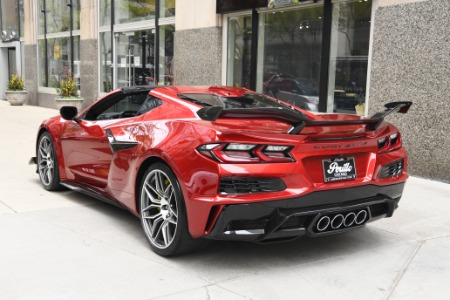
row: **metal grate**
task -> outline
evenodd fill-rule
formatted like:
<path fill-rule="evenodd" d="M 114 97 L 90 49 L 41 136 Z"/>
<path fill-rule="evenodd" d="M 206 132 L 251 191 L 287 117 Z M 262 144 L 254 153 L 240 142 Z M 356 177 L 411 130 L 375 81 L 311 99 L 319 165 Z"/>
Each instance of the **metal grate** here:
<path fill-rule="evenodd" d="M 379 177 L 381 178 L 385 178 L 392 177 L 400 175 L 403 171 L 404 163 L 403 159 L 401 159 L 390 164 L 382 167 Z"/>
<path fill-rule="evenodd" d="M 286 186 L 282 180 L 277 178 L 265 178 L 243 177 L 227 177 L 221 179 L 220 184 L 219 190 L 220 194 L 246 194 L 268 192 L 282 191 L 282 190 L 286 189 Z"/>

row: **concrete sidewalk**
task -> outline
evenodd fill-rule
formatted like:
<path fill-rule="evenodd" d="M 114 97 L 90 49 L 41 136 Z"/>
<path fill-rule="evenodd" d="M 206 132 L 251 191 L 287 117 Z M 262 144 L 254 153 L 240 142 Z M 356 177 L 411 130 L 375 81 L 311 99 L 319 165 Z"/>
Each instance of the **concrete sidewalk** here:
<path fill-rule="evenodd" d="M 450 185 L 412 177 L 407 184 L 400 206 L 392 218 L 380 220 L 363 228 L 349 233 L 319 238 L 302 238 L 293 242 L 267 245 L 243 243 L 217 242 L 205 251 L 173 259 L 160 258 L 151 251 L 141 229 L 139 220 L 127 212 L 71 191 L 47 192 L 40 185 L 34 166 L 28 165 L 29 158 L 34 155 L 35 140 L 38 126 L 44 119 L 57 114 L 56 110 L 29 106 L 12 107 L 5 101 L 0 101 L 0 133 L 1 139 L 0 162 L 1 169 L 0 178 L 0 299 L 271 299 L 422 299 L 430 297 L 434 299 L 450 299 Z"/>

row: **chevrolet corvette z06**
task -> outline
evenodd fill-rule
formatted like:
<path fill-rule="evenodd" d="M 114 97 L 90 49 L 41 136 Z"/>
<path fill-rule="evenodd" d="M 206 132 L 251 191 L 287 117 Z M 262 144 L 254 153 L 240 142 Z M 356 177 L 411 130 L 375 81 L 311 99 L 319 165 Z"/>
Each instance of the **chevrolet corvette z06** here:
<path fill-rule="evenodd" d="M 144 232 L 152 249 L 159 255 L 170 256 L 182 254 L 200 248 L 207 239 L 264 242 L 288 240 L 303 236 L 319 236 L 354 230 L 380 218 L 391 217 L 399 202 L 408 176 L 406 170 L 408 155 L 402 144 L 402 138 L 398 129 L 383 119 L 392 112 L 406 113 L 412 102 L 396 102 L 385 104 L 386 109 L 369 118 L 339 114 L 314 114 L 273 98 L 244 89 L 225 87 L 171 87 L 133 87 L 116 89 L 80 113 L 75 107 L 62 107 L 60 115 L 43 122 L 38 130 L 35 161 L 42 186 L 48 190 L 67 188 L 79 191 L 124 208 L 140 218 Z"/>

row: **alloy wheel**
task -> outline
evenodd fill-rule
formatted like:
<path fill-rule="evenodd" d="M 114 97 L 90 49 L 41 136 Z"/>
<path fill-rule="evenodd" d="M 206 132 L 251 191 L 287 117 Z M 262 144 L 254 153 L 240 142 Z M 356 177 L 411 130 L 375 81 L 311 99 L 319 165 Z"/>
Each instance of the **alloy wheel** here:
<path fill-rule="evenodd" d="M 53 178 L 54 178 L 55 156 L 53 152 L 53 148 L 52 143 L 48 137 L 48 136 L 44 135 L 40 140 L 38 148 L 38 170 L 41 181 L 45 186 L 49 186 L 52 182 Z"/>
<path fill-rule="evenodd" d="M 144 229 L 151 243 L 157 248 L 162 249 L 169 247 L 174 240 L 178 222 L 178 209 L 175 190 L 172 182 L 166 173 L 159 169 L 153 169 L 146 177 L 142 186 L 141 197 L 141 216 Z"/>

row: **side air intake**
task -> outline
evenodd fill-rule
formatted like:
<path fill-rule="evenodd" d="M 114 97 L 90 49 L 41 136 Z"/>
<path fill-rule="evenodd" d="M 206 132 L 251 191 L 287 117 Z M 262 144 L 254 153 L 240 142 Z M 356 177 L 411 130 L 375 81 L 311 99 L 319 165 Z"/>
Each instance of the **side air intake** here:
<path fill-rule="evenodd" d="M 265 178 L 243 177 L 225 177 L 221 179 L 220 184 L 219 192 L 223 195 L 242 194 L 246 194 L 268 192 L 272 192 L 281 191 L 287 188 L 282 180 L 277 178 Z"/>
<path fill-rule="evenodd" d="M 388 165 L 382 167 L 381 171 L 380 172 L 379 178 L 387 178 L 396 176 L 400 175 L 403 171 L 404 166 L 404 162 L 403 159 L 394 162 Z"/>

